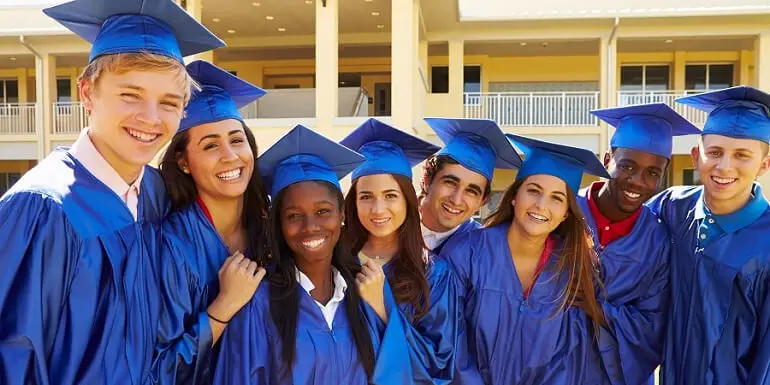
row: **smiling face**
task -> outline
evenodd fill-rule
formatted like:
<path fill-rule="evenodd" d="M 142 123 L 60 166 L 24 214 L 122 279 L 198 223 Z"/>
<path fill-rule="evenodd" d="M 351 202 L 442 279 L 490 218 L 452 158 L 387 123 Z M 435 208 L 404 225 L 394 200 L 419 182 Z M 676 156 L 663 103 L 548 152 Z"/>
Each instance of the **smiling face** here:
<path fill-rule="evenodd" d="M 341 233 L 341 227 L 344 217 L 341 205 L 332 187 L 322 183 L 313 181 L 306 181 L 293 184 L 283 190 L 281 194 L 279 213 L 280 217 L 282 234 L 288 246 L 298 260 L 298 264 L 307 263 L 330 262 L 334 248 L 338 241 Z"/>
<path fill-rule="evenodd" d="M 566 183 L 561 179 L 550 175 L 539 174 L 526 177 L 514 198 L 510 203 L 513 207 L 514 216 L 513 225 L 518 227 L 525 233 L 532 237 L 546 236 L 555 230 L 567 217 L 569 206 L 567 195 L 568 193 Z"/>
<path fill-rule="evenodd" d="M 241 198 L 246 190 L 254 169 L 254 155 L 248 143 L 242 123 L 236 120 L 230 119 L 222 121 L 204 124 L 193 127 L 188 130 L 189 139 L 184 156 L 179 162 L 180 168 L 189 172 L 194 179 L 199 195 L 213 199 L 228 199 Z"/>
<path fill-rule="evenodd" d="M 187 92 L 184 87 L 185 83 L 179 81 L 179 74 L 172 71 L 129 71 L 120 73 L 107 71 L 99 76 L 98 82 L 94 83 L 85 79 L 80 81 L 80 97 L 90 116 L 90 137 L 98 151 L 121 176 L 137 175 L 143 166 L 148 164 L 177 131 L 181 119 Z"/>
<path fill-rule="evenodd" d="M 705 197 L 710 208 L 717 214 L 725 214 L 716 212 L 719 207 L 727 208 L 729 213 L 739 208 L 745 203 L 750 194 L 754 180 L 765 173 L 770 165 L 770 161 L 766 153 L 766 145 L 757 140 L 749 139 L 738 139 L 712 134 L 702 136 L 699 145 L 693 149 L 691 153 L 694 165 L 698 171 L 705 190 Z"/>
<path fill-rule="evenodd" d="M 488 182 L 485 177 L 458 164 L 446 164 L 437 172 L 428 188 L 422 204 L 422 223 L 428 228 L 437 232 L 446 232 L 458 226 L 472 217 L 485 202 L 484 192 Z"/>
<path fill-rule="evenodd" d="M 360 222 L 373 237 L 386 237 L 391 235 L 399 229 L 405 221 L 407 210 L 407 202 L 401 189 L 395 178 L 389 174 L 365 175 L 356 180 L 356 202 L 358 218 Z"/>
<path fill-rule="evenodd" d="M 622 148 L 617 148 L 609 158 L 608 171 L 612 178 L 607 183 L 610 196 L 618 210 L 626 214 L 634 213 L 639 207 L 656 193 L 660 187 L 668 161 L 665 157 L 634 149 Z"/>

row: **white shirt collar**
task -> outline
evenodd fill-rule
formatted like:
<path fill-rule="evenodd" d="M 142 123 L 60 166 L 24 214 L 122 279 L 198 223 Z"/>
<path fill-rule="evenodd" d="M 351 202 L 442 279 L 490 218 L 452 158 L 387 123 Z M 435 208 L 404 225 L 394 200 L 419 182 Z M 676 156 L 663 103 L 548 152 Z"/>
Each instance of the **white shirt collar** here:
<path fill-rule="evenodd" d="M 334 317 L 340 304 L 344 299 L 347 288 L 347 283 L 337 269 L 332 266 L 332 272 L 334 284 L 334 291 L 331 299 L 324 305 L 317 301 L 314 301 L 319 307 L 329 328 L 332 328 Z M 296 279 L 300 285 L 308 294 L 316 288 L 307 275 L 298 269 L 297 268 Z"/>
<path fill-rule="evenodd" d="M 432 251 L 444 242 L 445 240 L 456 232 L 462 224 L 457 226 L 456 227 L 445 232 L 436 232 L 431 230 L 421 223 L 422 234 L 427 248 Z"/>

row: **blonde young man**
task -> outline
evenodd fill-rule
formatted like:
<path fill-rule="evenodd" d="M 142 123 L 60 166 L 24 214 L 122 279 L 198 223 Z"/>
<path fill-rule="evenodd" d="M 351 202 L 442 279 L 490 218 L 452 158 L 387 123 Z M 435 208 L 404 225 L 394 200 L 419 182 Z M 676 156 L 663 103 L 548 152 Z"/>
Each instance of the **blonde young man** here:
<path fill-rule="evenodd" d="M 160 303 L 155 275 L 155 227 L 167 212 L 164 186 L 157 172 L 147 165 L 177 130 L 192 84 L 182 60 L 184 56 L 220 47 L 224 44 L 171 0 L 76 0 L 43 11 L 93 44 L 88 65 L 79 79 L 80 97 L 90 117 L 90 125 L 70 148 L 57 149 L 27 173 L 0 201 L 0 384 L 101 384 L 112 383 L 139 384 L 147 381 L 157 332 Z"/>

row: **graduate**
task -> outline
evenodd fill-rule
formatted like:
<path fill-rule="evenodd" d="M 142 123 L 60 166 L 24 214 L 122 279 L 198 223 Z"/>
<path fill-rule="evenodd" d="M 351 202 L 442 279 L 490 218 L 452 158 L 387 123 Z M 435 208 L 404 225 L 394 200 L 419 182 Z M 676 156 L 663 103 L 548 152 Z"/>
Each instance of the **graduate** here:
<path fill-rule="evenodd" d="M 275 262 L 269 270 L 267 286 L 262 283 L 252 299 L 230 322 L 224 333 L 215 374 L 214 384 L 408 384 L 411 377 L 408 346 L 401 317 L 393 316 L 398 310 L 381 269 L 371 262 L 362 269 L 370 269 L 365 280 L 356 278 L 362 270 L 355 257 L 342 247 L 340 239 L 344 219 L 344 202 L 339 181 L 365 160 L 361 155 L 322 136 L 299 124 L 260 157 L 260 169 L 271 197 L 271 255 Z M 360 298 L 378 296 L 388 305 L 383 314 L 363 303 Z M 374 321 L 383 315 L 387 320 L 383 331 L 378 330 Z"/>
<path fill-rule="evenodd" d="M 613 378 L 616 383 L 635 385 L 646 383 L 654 384 L 653 372 L 661 361 L 669 300 L 669 234 L 667 228 L 651 210 L 643 204 L 659 190 L 671 158 L 674 136 L 701 133 L 698 129 L 666 104 L 657 103 L 591 111 L 594 115 L 616 128 L 610 143 L 610 152 L 605 154 L 604 163 L 610 176 L 609 180 L 595 182 L 578 193 L 577 201 L 593 234 L 595 248 L 599 254 L 605 295 L 602 302 L 611 337 L 608 345 L 602 347 L 605 352 L 611 351 L 619 356 L 621 364 L 619 368 L 607 368 L 609 372 L 620 376 Z"/>
<path fill-rule="evenodd" d="M 675 186 L 656 196 L 648 203 L 670 229 L 672 245 L 671 268 L 671 300 L 661 375 L 661 384 L 770 384 L 770 236 L 770 209 L 756 178 L 765 173 L 770 165 L 768 146 L 770 139 L 770 95 L 747 85 L 677 99 L 680 103 L 694 107 L 709 113 L 698 145 L 692 149 L 691 155 L 703 186 Z"/>
<path fill-rule="evenodd" d="M 163 251 L 160 263 L 163 309 L 159 325 L 159 342 L 153 367 L 153 382 L 167 384 L 210 384 L 214 361 L 212 351 L 229 321 L 252 297 L 265 272 L 261 266 L 267 266 L 268 199 L 256 164 L 257 146 L 253 135 L 237 110 L 266 94 L 263 90 L 205 61 L 194 61 L 186 67 L 201 89 L 193 94 L 178 132 L 173 138 L 163 157 L 160 168 L 171 202 L 173 212 L 163 223 Z"/>
<path fill-rule="evenodd" d="M 426 122 L 445 144 L 444 148 L 426 161 L 424 173 L 421 184 L 420 207 L 423 238 L 429 250 L 439 255 L 442 247 L 450 237 L 482 227 L 479 223 L 472 218 L 489 199 L 493 174 L 495 167 L 510 169 L 518 167 L 521 163 L 520 157 L 506 139 L 503 132 L 494 121 L 479 119 L 425 118 Z"/>
<path fill-rule="evenodd" d="M 607 178 L 606 171 L 593 153 L 587 150 L 554 144 L 520 136 L 506 134 L 527 155 L 514 181 L 506 191 L 498 209 L 487 219 L 484 227 L 452 238 L 442 250 L 441 257 L 448 260 L 458 280 L 461 306 L 464 310 L 465 331 L 458 343 L 457 371 L 453 384 L 516 384 L 520 385 L 575 384 L 609 384 L 596 341 L 598 330 L 606 324 L 603 309 L 594 294 L 600 282 L 597 256 L 592 247 L 591 236 L 575 198 L 584 172 Z"/>
<path fill-rule="evenodd" d="M 352 172 L 352 184 L 345 201 L 346 224 L 343 235 L 348 249 L 362 261 L 371 261 L 383 267 L 397 303 L 405 320 L 413 361 L 413 384 L 449 384 L 454 373 L 454 354 L 459 316 L 456 287 L 446 261 L 429 258 L 420 231 L 420 219 L 416 193 L 412 181 L 412 168 L 440 149 L 435 146 L 375 119 L 369 119 L 339 143 L 366 156 L 366 161 Z M 363 297 L 374 309 L 384 309 L 385 303 L 373 303 L 370 298 Z"/>
<path fill-rule="evenodd" d="M 0 218 L 14 218 L 0 222 L 0 336 L 0 384 L 64 384 L 143 383 L 148 374 L 156 338 L 161 299 L 154 271 L 156 256 L 156 229 L 167 210 L 163 183 L 157 172 L 147 165 L 177 130 L 193 84 L 184 67 L 183 56 L 214 49 L 225 44 L 170 0 L 145 1 L 137 0 L 76 0 L 45 9 L 45 13 L 93 44 L 87 65 L 79 80 L 80 99 L 89 115 L 89 124 L 71 148 L 58 148 L 27 173 L 0 200 Z"/>

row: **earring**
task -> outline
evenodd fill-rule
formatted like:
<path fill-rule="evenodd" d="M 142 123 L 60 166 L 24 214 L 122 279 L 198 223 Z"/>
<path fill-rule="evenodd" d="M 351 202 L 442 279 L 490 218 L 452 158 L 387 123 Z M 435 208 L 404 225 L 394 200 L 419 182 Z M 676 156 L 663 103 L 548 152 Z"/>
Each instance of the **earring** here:
<path fill-rule="evenodd" d="M 182 168 L 182 170 L 185 174 L 189 174 L 190 172 L 190 171 L 187 167 L 183 167 L 185 168 Z"/>

